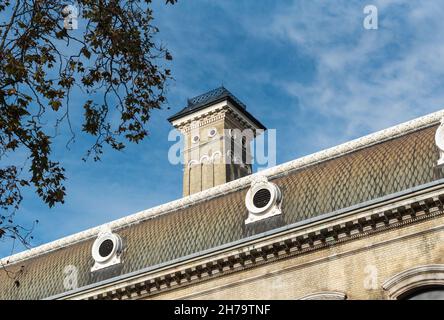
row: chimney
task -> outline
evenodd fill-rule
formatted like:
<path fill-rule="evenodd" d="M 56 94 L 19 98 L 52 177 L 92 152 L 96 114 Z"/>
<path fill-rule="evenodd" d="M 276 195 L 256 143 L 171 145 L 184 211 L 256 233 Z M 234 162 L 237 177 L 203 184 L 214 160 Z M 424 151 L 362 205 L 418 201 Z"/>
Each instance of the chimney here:
<path fill-rule="evenodd" d="M 221 87 L 188 100 L 187 106 L 179 112 L 168 119 L 172 125 L 184 135 L 184 151 L 183 197 L 242 177 L 252 173 L 252 159 L 250 144 L 255 137 L 267 129 L 246 110 L 246 106 L 224 87 Z"/>

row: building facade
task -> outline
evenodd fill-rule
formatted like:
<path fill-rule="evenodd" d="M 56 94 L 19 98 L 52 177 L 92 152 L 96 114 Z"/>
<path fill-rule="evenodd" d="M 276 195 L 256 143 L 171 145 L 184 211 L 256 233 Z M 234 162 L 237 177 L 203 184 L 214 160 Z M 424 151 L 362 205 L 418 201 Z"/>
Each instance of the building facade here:
<path fill-rule="evenodd" d="M 250 143 L 265 127 L 247 111 L 246 107 L 225 88 L 219 88 L 188 101 L 187 107 L 168 120 L 185 135 L 183 198 L 32 249 L 1 260 L 0 299 L 353 299 L 401 299 L 444 298 L 444 173 L 442 167 L 444 133 L 442 121 L 444 111 L 439 111 L 319 152 L 252 174 Z M 246 129 L 252 130 L 252 135 L 239 136 Z"/>

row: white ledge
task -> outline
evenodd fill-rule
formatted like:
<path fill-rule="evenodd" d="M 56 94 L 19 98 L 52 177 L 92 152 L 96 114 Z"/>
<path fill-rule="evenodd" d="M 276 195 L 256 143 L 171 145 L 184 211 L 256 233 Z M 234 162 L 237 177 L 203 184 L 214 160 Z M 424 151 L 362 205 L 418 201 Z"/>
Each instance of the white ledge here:
<path fill-rule="evenodd" d="M 136 224 L 159 215 L 178 210 L 206 200 L 232 192 L 242 188 L 248 187 L 254 177 L 261 175 L 266 176 L 270 179 L 284 173 L 298 169 L 347 154 L 354 151 L 422 129 L 439 123 L 441 118 L 444 117 L 444 109 L 422 117 L 391 127 L 333 147 L 259 172 L 201 192 L 161 205 L 115 220 L 106 224 L 83 231 L 25 251 L 2 259 L 0 261 L 0 265 L 10 265 L 27 259 L 34 258 L 43 254 L 59 249 L 96 237 L 103 227 L 107 227 L 114 231 Z"/>

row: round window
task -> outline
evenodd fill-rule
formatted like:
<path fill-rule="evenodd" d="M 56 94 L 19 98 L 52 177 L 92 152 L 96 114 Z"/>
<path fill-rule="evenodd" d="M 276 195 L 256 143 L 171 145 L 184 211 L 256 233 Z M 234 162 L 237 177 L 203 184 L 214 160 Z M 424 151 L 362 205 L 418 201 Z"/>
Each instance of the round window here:
<path fill-rule="evenodd" d="M 105 257 L 109 256 L 112 252 L 114 247 L 114 243 L 111 239 L 107 239 L 101 243 L 99 247 L 99 252 L 100 256 L 105 258 Z"/>
<path fill-rule="evenodd" d="M 249 216 L 246 221 L 246 223 L 249 223 L 260 220 L 273 215 L 280 214 L 282 195 L 280 190 L 278 186 L 273 183 L 269 182 L 265 177 L 257 176 L 253 181 L 251 187 L 248 191 L 245 198 L 245 204 L 249 212 Z"/>
<path fill-rule="evenodd" d="M 122 249 L 122 241 L 120 237 L 116 234 L 110 233 L 105 233 L 100 235 L 94 242 L 92 248 L 92 255 L 95 261 L 99 263 L 105 263 L 112 260 L 119 255 Z"/>
<path fill-rule="evenodd" d="M 208 131 L 208 136 L 210 137 L 214 137 L 216 135 L 217 131 L 215 128 L 213 128 Z"/>
<path fill-rule="evenodd" d="M 261 189 L 256 192 L 253 197 L 253 203 L 255 207 L 260 208 L 264 208 L 270 202 L 271 198 L 271 194 L 269 190 L 264 188 L 265 189 Z"/>
<path fill-rule="evenodd" d="M 197 136 L 197 135 L 192 138 L 193 143 L 195 143 L 199 142 L 200 139 L 199 136 Z"/>

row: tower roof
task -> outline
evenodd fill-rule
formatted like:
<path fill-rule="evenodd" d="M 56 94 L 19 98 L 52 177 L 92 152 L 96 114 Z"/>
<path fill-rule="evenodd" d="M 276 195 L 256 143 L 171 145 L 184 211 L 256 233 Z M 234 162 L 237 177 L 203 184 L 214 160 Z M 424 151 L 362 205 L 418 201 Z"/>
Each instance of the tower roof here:
<path fill-rule="evenodd" d="M 246 116 L 253 122 L 257 125 L 259 129 L 266 129 L 266 127 L 258 120 L 246 110 L 247 108 L 245 104 L 243 103 L 236 97 L 227 89 L 222 86 L 187 100 L 187 106 L 177 113 L 167 119 L 171 122 L 198 111 L 217 103 L 226 100 L 230 101 L 231 104 Z"/>

